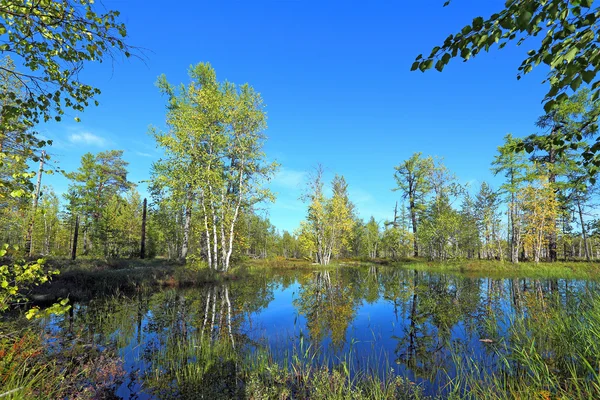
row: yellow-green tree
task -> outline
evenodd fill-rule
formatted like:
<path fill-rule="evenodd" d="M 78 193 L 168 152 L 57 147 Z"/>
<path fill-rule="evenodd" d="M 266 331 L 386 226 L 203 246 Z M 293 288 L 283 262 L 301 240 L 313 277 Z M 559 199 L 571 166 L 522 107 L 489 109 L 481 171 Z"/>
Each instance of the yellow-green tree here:
<path fill-rule="evenodd" d="M 323 190 L 323 169 L 319 164 L 309 182 L 309 191 L 304 199 L 310 202 L 308 210 L 307 220 L 304 226 L 307 237 L 306 241 L 314 245 L 317 263 L 324 265 L 329 264 L 331 257 L 339 254 L 342 249 L 346 248 L 349 244 L 354 223 L 354 205 L 350 202 L 347 190 L 348 186 L 343 176 L 335 176 L 332 182 L 332 188 L 333 194 L 331 198 L 326 197 Z"/>
<path fill-rule="evenodd" d="M 243 211 L 250 211 L 255 204 L 273 199 L 273 194 L 263 186 L 272 176 L 278 164 L 266 161 L 263 146 L 265 142 L 266 114 L 261 96 L 248 84 L 237 86 L 229 82 L 219 82 L 211 65 L 207 63 L 199 63 L 189 69 L 190 83 L 177 88 L 170 84 L 163 75 L 159 78 L 158 85 L 163 94 L 168 95 L 167 116 L 168 131 L 152 130 L 156 143 L 165 151 L 165 157 L 153 166 L 153 187 L 180 208 L 184 209 L 183 235 L 179 257 L 186 258 L 192 232 L 192 212 L 196 209 L 198 225 L 202 235 L 203 254 L 210 268 L 222 271 L 228 271 L 235 243 L 236 227 Z"/>
<path fill-rule="evenodd" d="M 523 235 L 523 243 L 525 247 L 532 250 L 533 254 L 533 258 L 536 263 L 541 259 L 543 250 L 547 246 L 549 236 L 554 233 L 556 226 L 555 222 L 558 214 L 558 204 L 555 193 L 546 176 L 540 174 L 537 178 L 523 188 L 522 192 L 518 194 L 518 199 L 520 203 L 522 213 Z"/>

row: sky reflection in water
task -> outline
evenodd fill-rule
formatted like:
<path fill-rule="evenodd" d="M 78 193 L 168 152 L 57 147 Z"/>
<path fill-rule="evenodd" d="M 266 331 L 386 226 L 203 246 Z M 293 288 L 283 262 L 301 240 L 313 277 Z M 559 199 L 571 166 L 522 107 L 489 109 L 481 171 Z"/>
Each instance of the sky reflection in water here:
<path fill-rule="evenodd" d="M 422 386 L 427 394 L 440 393 L 446 380 L 454 375 L 458 359 L 451 354 L 477 359 L 483 368 L 494 369 L 496 344 L 507 339 L 507 330 L 514 316 L 527 315 L 530 302 L 548 302 L 575 310 L 581 296 L 586 296 L 597 287 L 596 281 L 540 280 L 524 278 L 494 279 L 381 267 L 270 271 L 227 283 L 190 289 L 169 289 L 127 298 L 99 299 L 75 306 L 72 314 L 48 321 L 46 329 L 65 335 L 76 332 L 100 345 L 112 343 L 118 348 L 129 376 L 116 393 L 123 398 L 151 399 L 143 374 L 151 370 L 153 357 L 173 337 L 220 336 L 235 343 L 237 350 L 255 351 L 267 348 L 279 363 L 289 362 L 292 353 L 316 363 L 338 364 L 342 359 L 351 365 L 351 371 L 368 371 L 375 374 L 399 374 Z"/>

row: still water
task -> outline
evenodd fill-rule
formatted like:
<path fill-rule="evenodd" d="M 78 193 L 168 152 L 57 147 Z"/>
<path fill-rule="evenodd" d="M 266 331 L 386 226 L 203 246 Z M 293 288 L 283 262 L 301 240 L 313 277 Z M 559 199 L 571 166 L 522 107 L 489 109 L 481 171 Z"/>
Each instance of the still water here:
<path fill-rule="evenodd" d="M 284 365 L 295 357 L 314 364 L 326 364 L 332 367 L 344 363 L 350 370 L 382 375 L 397 374 L 424 388 L 425 395 L 443 393 L 446 382 L 454 376 L 463 358 L 475 360 L 482 369 L 496 369 L 496 347 L 507 339 L 507 330 L 516 316 L 525 316 L 541 304 L 552 303 L 554 307 L 566 307 L 576 312 L 578 301 L 597 290 L 597 282 L 590 281 L 476 277 L 385 267 L 344 267 L 335 269 L 261 270 L 237 280 L 187 289 L 165 289 L 155 292 L 141 291 L 135 296 L 117 296 L 76 304 L 71 313 L 45 322 L 44 329 L 58 336 L 83 338 L 100 346 L 116 347 L 127 374 L 116 395 L 125 399 L 150 399 L 158 397 L 152 383 L 173 365 L 164 360 L 179 350 L 169 343 L 200 342 L 204 340 L 222 340 L 237 351 L 252 354 L 263 351 L 269 352 L 269 361 Z M 201 362 L 189 356 L 184 363 Z"/>

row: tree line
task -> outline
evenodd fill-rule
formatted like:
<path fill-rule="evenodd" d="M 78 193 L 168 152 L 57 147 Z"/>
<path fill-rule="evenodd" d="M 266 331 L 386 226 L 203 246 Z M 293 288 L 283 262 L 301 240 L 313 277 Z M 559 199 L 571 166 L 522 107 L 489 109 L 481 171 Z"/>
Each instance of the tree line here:
<path fill-rule="evenodd" d="M 549 30 L 538 51 L 531 51 L 518 72 L 524 75 L 540 62 L 553 66 L 544 114 L 537 122 L 543 133 L 519 139 L 508 136 L 493 164 L 493 172 L 506 178 L 497 190 L 484 182 L 475 194 L 457 181 L 440 160 L 417 153 L 395 168 L 396 188 L 402 200 L 389 221 L 361 220 L 349 198 L 345 177 L 337 175 L 331 184 L 332 197 L 325 196 L 322 168 L 316 171 L 303 198 L 308 203 L 307 217 L 294 232 L 278 232 L 267 218 L 256 213 L 256 206 L 274 198 L 265 187 L 278 165 L 268 162 L 262 149 L 265 140 L 266 116 L 260 95 L 250 86 L 218 81 L 210 64 L 199 64 L 190 68 L 190 83 L 175 87 L 162 76 L 157 85 L 167 99 L 167 132 L 154 129 L 150 132 L 166 156 L 152 166 L 150 185 L 151 197 L 147 228 L 148 254 L 185 259 L 192 253 L 214 270 L 228 271 L 232 257 L 305 257 L 324 264 L 337 257 L 391 257 L 423 256 L 431 259 L 488 258 L 533 261 L 596 257 L 595 178 L 598 144 L 586 141 L 597 131 L 597 84 L 570 95 L 566 91 L 594 81 L 596 59 L 587 52 L 597 42 L 589 36 L 599 12 L 589 1 L 565 5 L 554 2 L 531 1 L 509 1 L 504 10 L 486 19 L 478 17 L 459 34 L 451 36 L 428 57 L 418 56 L 412 69 L 443 69 L 453 56 L 468 59 L 498 43 L 501 48 L 521 34 L 522 40 L 540 33 L 540 24 L 551 23 L 561 28 Z M 7 1 L 0 11 L 11 33 L 0 50 L 5 56 L 0 65 L 1 108 L 0 163 L 0 214 L 5 255 L 11 245 L 20 245 L 28 255 L 68 255 L 77 247 L 87 256 L 132 257 L 140 254 L 142 203 L 134 184 L 127 180 L 126 164 L 119 150 L 84 155 L 80 169 L 66 174 L 72 184 L 62 200 L 41 182 L 42 174 L 52 173 L 44 147 L 49 143 L 38 138 L 32 128 L 41 121 L 60 120 L 66 108 L 82 111 L 100 90 L 72 78 L 86 64 L 121 54 L 129 58 L 131 49 L 125 42 L 127 32 L 116 11 L 97 12 L 91 2 L 75 3 L 65 0 L 29 9 Z M 585 46 L 573 47 L 570 37 L 578 37 Z M 20 57 L 18 69 L 8 54 Z M 39 169 L 33 173 L 30 162 L 39 163 Z M 22 68 L 41 72 L 30 76 Z M 66 47 L 57 36 L 71 40 Z"/>
<path fill-rule="evenodd" d="M 599 258 L 598 238 L 600 222 L 596 213 L 597 184 L 585 163 L 586 153 L 580 150 L 588 146 L 583 137 L 591 135 L 589 120 L 598 112 L 599 103 L 592 99 L 587 89 L 574 94 L 537 120 L 540 133 L 528 137 L 522 149 L 523 140 L 507 135 L 492 163 L 492 173 L 505 179 L 497 189 L 484 181 L 476 189 L 460 183 L 439 159 L 417 152 L 394 168 L 395 188 L 403 202 L 399 213 L 397 204 L 392 219 L 377 222 L 373 217 L 366 223 L 358 218 L 347 194 L 347 186 L 343 177 L 335 177 L 332 183 L 333 196 L 327 200 L 323 194 L 322 169 L 318 168 L 309 185 L 307 217 L 298 230 L 298 239 L 304 249 L 319 263 L 328 264 L 332 253 L 337 256 L 386 257 L 396 259 L 404 257 L 424 257 L 434 260 L 463 259 L 486 259 L 509 260 L 514 263 L 527 260 L 534 262 L 579 259 L 591 260 Z M 562 138 L 567 135 L 579 136 L 579 142 L 570 143 L 569 151 L 556 151 L 564 145 Z"/>
<path fill-rule="evenodd" d="M 491 164 L 491 171 L 504 179 L 498 189 L 483 181 L 477 188 L 461 184 L 440 159 L 417 152 L 394 168 L 395 188 L 400 198 L 387 220 L 361 219 L 349 196 L 347 182 L 343 176 L 336 174 L 326 191 L 323 166 L 317 166 L 307 181 L 303 199 L 307 205 L 306 219 L 293 232 L 279 231 L 257 207 L 275 198 L 266 185 L 278 166 L 267 161 L 262 149 L 266 119 L 260 96 L 249 86 L 218 82 L 212 66 L 202 63 L 190 68 L 190 83 L 176 88 L 161 76 L 158 87 L 167 97 L 167 132 L 152 128 L 150 132 L 165 156 L 153 164 L 149 185 L 151 196 L 145 233 L 146 255 L 185 260 L 191 258 L 205 263 L 209 268 L 227 272 L 233 259 L 281 257 L 306 259 L 326 265 L 334 258 L 390 258 L 425 257 L 432 260 L 467 259 L 489 259 L 519 261 L 593 260 L 599 257 L 599 221 L 595 212 L 597 186 L 583 166 L 578 146 L 574 145 L 570 152 L 553 152 L 553 140 L 563 131 L 580 129 L 589 114 L 599 106 L 584 89 L 538 120 L 541 133 L 530 137 L 531 153 L 516 148 L 520 140 L 508 134 Z M 63 173 L 71 182 L 62 200 L 48 187 L 39 187 L 47 156 L 38 156 L 37 190 L 32 180 L 28 183 L 34 194 L 34 201 L 18 196 L 6 197 L 1 213 L 3 242 L 24 246 L 31 255 L 69 256 L 77 247 L 79 255 L 91 257 L 139 257 L 142 238 L 143 202 L 135 184 L 128 180 L 128 164 L 123 158 L 123 151 L 112 150 L 83 156 L 77 171 Z M 30 166 L 24 162 L 2 165 L 3 173 L 27 176 Z M 22 150 L 16 145 L 11 151 L 16 155 Z"/>

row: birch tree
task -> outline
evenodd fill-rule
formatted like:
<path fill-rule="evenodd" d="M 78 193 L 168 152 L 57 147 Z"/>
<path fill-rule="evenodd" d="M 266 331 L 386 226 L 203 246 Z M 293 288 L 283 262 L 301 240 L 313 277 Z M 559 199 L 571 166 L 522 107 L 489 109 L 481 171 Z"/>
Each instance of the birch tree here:
<path fill-rule="evenodd" d="M 153 181 L 185 204 L 185 217 L 181 255 L 184 260 L 187 255 L 192 221 L 192 210 L 196 209 L 202 228 L 204 254 L 209 268 L 221 271 L 229 271 L 235 240 L 235 231 L 242 209 L 251 209 L 254 204 L 273 199 L 272 193 L 263 186 L 271 178 L 276 168 L 276 163 L 268 162 L 262 149 L 265 141 L 266 115 L 261 96 L 248 84 L 237 86 L 233 83 L 217 81 L 215 70 L 207 63 L 199 63 L 189 69 L 190 84 L 176 88 L 168 82 L 164 76 L 159 77 L 158 85 L 162 93 L 168 97 L 167 116 L 168 131 L 164 132 L 154 129 L 150 132 L 166 154 L 154 167 Z"/>
<path fill-rule="evenodd" d="M 331 198 L 326 197 L 323 190 L 323 168 L 319 165 L 316 169 L 308 184 L 309 190 L 303 199 L 310 202 L 308 209 L 307 221 L 303 226 L 309 237 L 308 241 L 313 243 L 316 255 L 316 260 L 319 264 L 326 265 L 330 263 L 331 257 L 339 254 L 341 250 L 349 246 L 354 220 L 354 206 L 349 200 L 347 188 L 348 186 L 343 176 L 336 175 L 331 183 L 333 193 Z"/>

